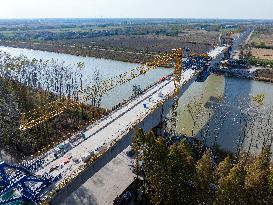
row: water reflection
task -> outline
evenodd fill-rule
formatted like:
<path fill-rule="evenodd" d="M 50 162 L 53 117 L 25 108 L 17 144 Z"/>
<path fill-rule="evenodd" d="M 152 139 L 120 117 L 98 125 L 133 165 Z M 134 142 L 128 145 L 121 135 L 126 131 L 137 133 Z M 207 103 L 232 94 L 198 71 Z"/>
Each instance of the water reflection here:
<path fill-rule="evenodd" d="M 194 83 L 181 98 L 179 102 L 179 114 L 177 126 L 177 131 L 182 134 L 189 136 L 194 136 L 202 140 L 209 146 L 218 146 L 228 151 L 236 153 L 240 152 L 259 153 L 263 146 L 268 145 L 272 146 L 272 130 L 273 124 L 271 114 L 272 113 L 273 85 L 268 83 L 211 75 L 205 83 Z M 253 100 L 255 96 L 261 94 L 265 97 L 262 106 Z"/>

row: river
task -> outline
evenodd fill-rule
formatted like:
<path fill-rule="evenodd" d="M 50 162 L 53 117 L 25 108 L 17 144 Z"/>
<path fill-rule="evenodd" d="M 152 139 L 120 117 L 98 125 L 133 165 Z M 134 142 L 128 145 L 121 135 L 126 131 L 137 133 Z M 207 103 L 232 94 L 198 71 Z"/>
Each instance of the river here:
<path fill-rule="evenodd" d="M 191 86 L 179 100 L 177 124 L 177 132 L 187 136 L 194 136 L 204 141 L 207 145 L 211 146 L 215 145 L 227 151 L 233 152 L 248 152 L 254 154 L 259 153 L 264 145 L 272 146 L 273 128 L 272 114 L 273 112 L 272 106 L 273 98 L 273 84 L 250 80 L 212 75 L 203 83 L 196 82 Z M 264 96 L 263 103 L 257 103 L 254 98 L 259 95 Z"/>

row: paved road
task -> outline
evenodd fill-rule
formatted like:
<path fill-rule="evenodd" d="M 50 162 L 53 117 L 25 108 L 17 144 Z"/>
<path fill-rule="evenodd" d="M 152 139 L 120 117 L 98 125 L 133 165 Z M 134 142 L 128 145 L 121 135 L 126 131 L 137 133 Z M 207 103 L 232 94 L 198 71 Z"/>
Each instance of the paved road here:
<path fill-rule="evenodd" d="M 240 35 L 236 40 L 235 38 L 234 43 L 232 47 L 232 58 L 236 60 L 239 60 L 239 55 L 240 53 L 239 46 L 247 44 L 251 37 L 254 31 L 253 29 L 247 29 L 247 30 L 240 34 Z"/>

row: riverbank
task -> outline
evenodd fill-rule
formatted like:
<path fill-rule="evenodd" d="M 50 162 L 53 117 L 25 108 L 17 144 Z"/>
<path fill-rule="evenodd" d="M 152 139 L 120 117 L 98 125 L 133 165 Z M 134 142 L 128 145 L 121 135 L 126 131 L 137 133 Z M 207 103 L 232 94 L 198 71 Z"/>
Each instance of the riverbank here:
<path fill-rule="evenodd" d="M 136 52 L 124 50 L 114 49 L 109 49 L 101 47 L 92 46 L 92 47 L 88 46 L 88 47 L 81 45 L 83 44 L 77 45 L 73 45 L 61 43 L 54 42 L 48 43 L 50 42 L 37 43 L 39 42 L 31 42 L 1 41 L 0 44 L 2 46 L 17 48 L 31 49 L 34 50 L 51 52 L 64 54 L 68 54 L 76 56 L 88 57 L 92 57 L 119 61 L 133 63 L 143 63 L 153 59 L 156 53 L 150 53 Z"/>
<path fill-rule="evenodd" d="M 186 41 L 177 37 L 166 37 L 145 35 L 143 36 L 134 36 L 130 37 L 126 36 L 119 36 L 111 38 L 102 39 L 98 38 L 92 39 L 85 39 L 84 41 L 76 40 L 67 41 L 63 40 L 55 41 L 18 41 L 0 40 L 0 45 L 3 46 L 17 48 L 21 48 L 44 51 L 87 57 L 91 57 L 107 59 L 133 63 L 143 63 L 149 61 L 155 57 L 156 55 L 168 52 L 172 49 L 177 48 L 182 48 L 187 47 L 194 53 L 204 53 L 212 50 L 216 42 L 207 40 L 204 42 L 196 42 L 189 39 Z"/>
<path fill-rule="evenodd" d="M 260 67 L 253 67 L 253 66 L 249 69 L 242 69 L 226 68 L 222 68 L 216 73 L 222 74 L 229 77 L 233 77 L 246 79 L 258 81 L 273 83 L 273 70 L 271 69 Z"/>

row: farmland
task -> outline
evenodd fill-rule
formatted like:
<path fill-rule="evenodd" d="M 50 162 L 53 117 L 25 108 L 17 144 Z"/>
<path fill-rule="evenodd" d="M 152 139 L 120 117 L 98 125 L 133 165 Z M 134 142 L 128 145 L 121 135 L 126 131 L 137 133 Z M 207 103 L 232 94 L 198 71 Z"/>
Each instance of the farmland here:
<path fill-rule="evenodd" d="M 103 20 L 48 20 L 32 21 L 28 22 L 20 21 L 9 22 L 9 25 L 5 22 L 0 22 L 0 45 L 48 51 L 82 56 L 86 56 L 110 59 L 138 63 L 145 61 L 152 55 L 156 53 L 165 52 L 174 48 L 187 47 L 196 53 L 205 53 L 219 43 L 219 36 L 225 26 L 217 24 L 214 22 L 199 22 L 196 20 L 168 20 L 156 19 L 148 21 L 139 19 L 135 20 L 117 20 Z"/>
<path fill-rule="evenodd" d="M 251 47 L 251 52 L 252 56 L 258 59 L 267 60 L 273 60 L 273 28 L 272 26 L 270 27 L 263 28 L 263 27 L 257 29 L 253 34 L 249 42 L 249 46 Z"/>
<path fill-rule="evenodd" d="M 269 60 L 273 60 L 273 49 L 269 49 L 257 48 L 251 48 L 251 52 L 254 57 L 261 59 Z"/>
<path fill-rule="evenodd" d="M 254 33 L 251 38 L 249 43 L 252 47 L 261 48 L 269 48 L 267 49 L 273 48 L 273 27 L 267 27 L 265 28 L 258 28 Z"/>

